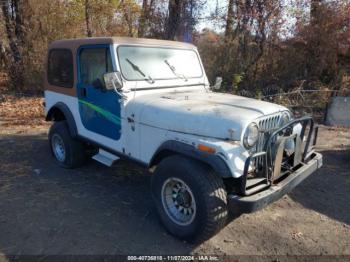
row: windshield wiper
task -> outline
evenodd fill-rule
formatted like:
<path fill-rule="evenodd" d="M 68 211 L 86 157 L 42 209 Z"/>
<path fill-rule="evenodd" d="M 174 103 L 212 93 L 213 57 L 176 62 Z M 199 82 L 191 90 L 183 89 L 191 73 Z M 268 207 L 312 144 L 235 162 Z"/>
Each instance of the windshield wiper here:
<path fill-rule="evenodd" d="M 178 77 L 178 78 L 185 79 L 183 80 L 188 81 L 187 77 L 185 75 L 177 73 L 176 70 L 176 68 L 167 61 L 169 60 L 164 60 L 165 64 L 170 68 L 174 75 Z"/>
<path fill-rule="evenodd" d="M 152 77 L 148 75 L 147 77 L 144 72 L 135 64 L 132 62 L 127 58 L 125 60 L 130 64 L 133 70 L 141 74 L 144 78 L 144 80 L 149 81 L 152 85 L 155 82 Z"/>

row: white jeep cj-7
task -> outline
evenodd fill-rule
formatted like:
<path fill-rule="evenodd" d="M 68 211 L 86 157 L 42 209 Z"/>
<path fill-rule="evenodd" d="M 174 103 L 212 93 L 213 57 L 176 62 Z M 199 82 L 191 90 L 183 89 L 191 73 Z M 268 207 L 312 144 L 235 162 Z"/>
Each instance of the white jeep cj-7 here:
<path fill-rule="evenodd" d="M 89 155 L 94 159 L 110 167 L 120 157 L 133 160 L 150 169 L 152 177 L 151 187 L 155 204 L 161 220 L 167 230 L 179 238 L 198 241 L 207 239 L 220 230 L 226 223 L 229 210 L 239 213 L 253 212 L 282 197 L 322 165 L 322 156 L 313 150 L 317 136 L 317 130 L 311 117 L 294 119 L 287 108 L 275 104 L 228 94 L 212 92 L 196 47 L 190 44 L 159 40 L 111 37 L 64 40 L 56 41 L 49 46 L 45 84 L 45 98 L 46 120 L 54 122 L 49 132 L 49 139 L 53 155 L 60 166 L 70 168 L 79 167 Z"/>

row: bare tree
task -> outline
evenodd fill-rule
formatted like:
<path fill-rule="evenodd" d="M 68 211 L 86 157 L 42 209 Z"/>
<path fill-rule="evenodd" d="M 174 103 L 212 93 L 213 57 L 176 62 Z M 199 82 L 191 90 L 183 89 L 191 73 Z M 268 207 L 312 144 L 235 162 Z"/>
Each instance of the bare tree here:
<path fill-rule="evenodd" d="M 234 9 L 233 11 L 234 5 L 234 1 L 236 0 L 229 0 L 227 12 L 226 21 L 225 36 L 227 37 L 232 34 L 233 29 L 234 17 Z"/>
<path fill-rule="evenodd" d="M 86 27 L 87 35 L 88 37 L 92 37 L 93 32 L 92 34 L 91 17 L 91 9 L 90 0 L 85 0 L 85 17 Z"/>
<path fill-rule="evenodd" d="M 5 46 L 4 46 L 2 41 L 0 41 L 0 70 L 2 70 L 6 68 L 4 67 L 8 64 L 7 59 L 6 50 Z"/>
<path fill-rule="evenodd" d="M 148 13 L 149 11 L 148 2 L 147 0 L 143 0 L 142 5 L 142 9 L 139 23 L 138 36 L 139 37 L 143 37 L 144 35 L 146 19 L 147 19 L 149 14 Z"/>
<path fill-rule="evenodd" d="M 170 40 L 174 40 L 179 28 L 180 24 L 180 18 L 183 2 L 183 0 L 169 0 L 168 13 L 167 24 L 166 29 L 165 38 Z"/>
<path fill-rule="evenodd" d="M 5 24 L 6 34 L 8 39 L 10 55 L 11 57 L 7 59 L 8 65 L 6 65 L 10 79 L 10 86 L 17 90 L 23 88 L 24 84 L 24 77 L 23 56 L 22 54 L 25 41 L 24 23 L 23 16 L 23 4 L 22 0 L 7 0 L 2 2 L 2 10 Z"/>
<path fill-rule="evenodd" d="M 320 9 L 323 1 L 321 0 L 310 0 L 311 3 L 309 4 L 311 5 L 310 12 L 310 16 L 311 24 L 314 25 L 318 22 L 317 21 L 319 18 Z"/>

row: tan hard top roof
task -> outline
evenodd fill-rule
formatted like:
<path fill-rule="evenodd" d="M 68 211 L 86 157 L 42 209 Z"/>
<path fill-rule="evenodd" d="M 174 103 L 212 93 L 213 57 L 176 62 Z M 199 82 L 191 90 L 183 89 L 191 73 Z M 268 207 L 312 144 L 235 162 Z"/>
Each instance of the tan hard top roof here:
<path fill-rule="evenodd" d="M 166 40 L 150 39 L 143 38 L 121 37 L 93 37 L 89 38 L 84 38 L 68 39 L 56 40 L 50 44 L 49 49 L 56 48 L 64 48 L 75 49 L 82 45 L 106 44 L 126 44 L 139 45 L 160 46 L 164 46 L 178 48 L 184 48 L 193 49 L 197 48 L 193 45 L 188 43 L 173 41 Z"/>

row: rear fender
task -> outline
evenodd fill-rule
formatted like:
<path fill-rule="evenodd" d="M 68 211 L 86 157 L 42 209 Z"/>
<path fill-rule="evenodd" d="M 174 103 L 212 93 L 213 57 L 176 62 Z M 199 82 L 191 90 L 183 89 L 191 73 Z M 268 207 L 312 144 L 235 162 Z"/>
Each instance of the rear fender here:
<path fill-rule="evenodd" d="M 50 108 L 46 116 L 46 121 L 59 121 L 66 120 L 67 122 L 70 134 L 73 138 L 78 136 L 77 127 L 72 113 L 67 105 L 61 102 L 59 102 Z"/>

